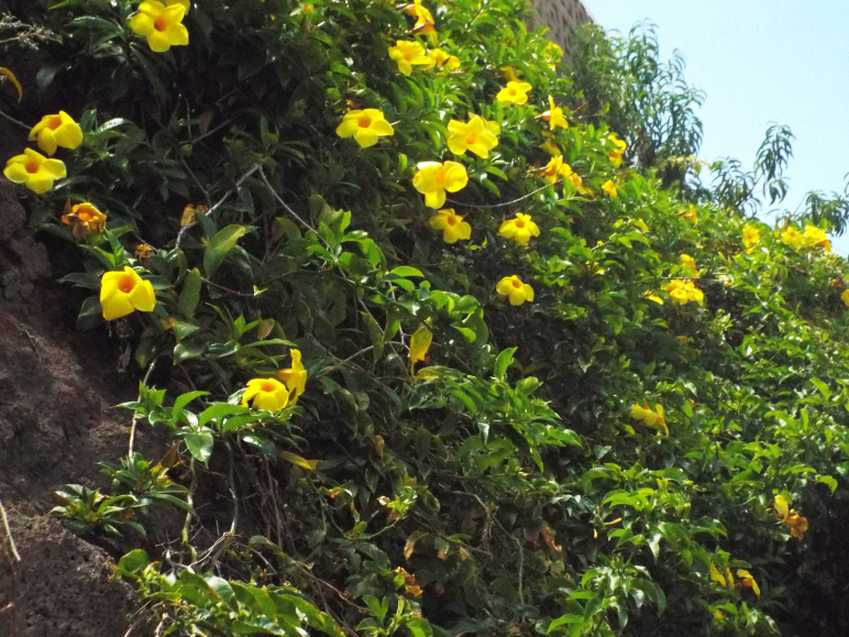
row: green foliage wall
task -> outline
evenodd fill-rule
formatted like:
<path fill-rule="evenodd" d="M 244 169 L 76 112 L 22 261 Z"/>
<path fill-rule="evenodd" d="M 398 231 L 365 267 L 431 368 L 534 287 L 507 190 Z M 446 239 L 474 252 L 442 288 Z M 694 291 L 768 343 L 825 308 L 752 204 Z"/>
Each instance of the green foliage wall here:
<path fill-rule="evenodd" d="M 133 412 L 128 455 L 103 468 L 113 480 L 108 493 L 69 484 L 56 511 L 76 531 L 108 543 L 120 559 L 116 570 L 135 585 L 170 634 L 551 635 L 671 635 L 842 634 L 849 619 L 837 604 L 846 549 L 841 530 L 849 464 L 846 260 L 833 255 L 819 223 L 838 225 L 840 204 L 774 229 L 747 217 L 758 187 L 778 194 L 787 134 L 774 130 L 754 173 L 736 177 L 727 167 L 715 185 L 699 181 L 700 94 L 683 83 L 681 65 L 660 63 L 651 34 L 614 42 L 588 27 L 568 60 L 540 34 L 526 31 L 524 0 L 462 0 L 406 5 L 374 0 L 144 2 L 65 0 L 15 7 L 17 18 L 44 31 L 25 58 L 38 67 L 23 81 L 30 111 L 16 107 L 11 89 L 4 106 L 29 125 L 59 108 L 79 122 L 84 142 L 58 151 L 65 173 L 29 154 L 5 174 L 31 187 L 42 170 L 55 177 L 44 194 L 27 198 L 32 226 L 80 246 L 80 266 L 63 279 L 91 293 L 80 309 L 79 328 L 108 330 L 142 385 Z M 144 459 L 132 446 L 139 427 L 164 429 L 173 446 L 163 459 Z M 441 177 L 421 162 L 453 162 L 444 214 L 424 205 Z M 144 536 L 166 507 L 183 512 L 163 545 Z M 12 70 L 32 36 L 23 32 L 2 49 Z M 173 47 L 160 53 L 159 30 Z"/>

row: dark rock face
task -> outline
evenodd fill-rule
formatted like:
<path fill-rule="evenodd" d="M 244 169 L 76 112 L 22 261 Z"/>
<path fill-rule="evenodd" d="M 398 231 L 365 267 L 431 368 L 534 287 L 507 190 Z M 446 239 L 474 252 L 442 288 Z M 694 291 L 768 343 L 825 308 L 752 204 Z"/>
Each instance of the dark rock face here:
<path fill-rule="evenodd" d="M 4 637 L 121 637 L 128 629 L 131 614 L 138 606 L 129 587 L 111 579 L 110 555 L 65 530 L 60 522 L 47 514 L 53 505 L 50 493 L 67 482 L 102 487 L 104 480 L 97 469 L 97 461 L 115 461 L 126 453 L 129 418 L 112 406 L 129 398 L 134 382 L 116 372 L 116 365 L 102 334 L 81 334 L 74 329 L 74 308 L 69 301 L 69 290 L 56 288 L 49 279 L 50 267 L 45 246 L 35 241 L 25 226 L 26 216 L 11 185 L 0 178 L 0 356 L 0 499 L 8 511 L 12 534 L 22 561 L 12 562 L 5 533 L 0 524 L 0 634 Z"/>

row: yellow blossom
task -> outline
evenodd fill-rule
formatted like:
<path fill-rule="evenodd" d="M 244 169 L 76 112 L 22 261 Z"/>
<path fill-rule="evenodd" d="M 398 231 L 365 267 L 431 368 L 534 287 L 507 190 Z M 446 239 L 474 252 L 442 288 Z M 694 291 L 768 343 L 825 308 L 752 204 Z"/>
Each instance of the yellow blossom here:
<path fill-rule="evenodd" d="M 460 60 L 456 55 L 451 55 L 442 49 L 440 48 L 434 48 L 429 51 L 428 55 L 433 62 L 434 66 L 437 70 L 454 71 L 460 68 Z"/>
<path fill-rule="evenodd" d="M 428 224 L 432 229 L 443 232 L 442 238 L 445 243 L 452 244 L 462 240 L 469 240 L 471 237 L 471 227 L 469 223 L 465 221 L 463 216 L 457 214 L 453 208 L 449 208 L 439 210 L 430 217 Z"/>
<path fill-rule="evenodd" d="M 382 110 L 371 108 L 360 110 L 351 110 L 346 113 L 337 128 L 336 133 L 339 137 L 346 138 L 353 137 L 361 148 L 367 148 L 376 144 L 380 137 L 394 136 L 394 130 L 391 124 L 387 122 Z"/>
<path fill-rule="evenodd" d="M 499 235 L 504 238 L 509 239 L 521 246 L 527 246 L 531 237 L 538 237 L 541 233 L 536 223 L 532 220 L 532 216 L 528 214 L 517 212 L 514 217 L 503 221 L 499 228 Z"/>
<path fill-rule="evenodd" d="M 143 280 L 136 271 L 126 265 L 122 271 L 107 271 L 102 275 L 99 298 L 102 308 L 103 318 L 108 321 L 119 319 L 130 314 L 135 311 L 146 312 L 152 312 L 156 304 L 156 298 L 151 282 L 147 280 Z"/>
<path fill-rule="evenodd" d="M 564 164 L 561 173 L 564 179 L 564 183 L 569 183 L 579 194 L 588 195 L 592 192 L 583 183 L 581 176 L 572 169 L 570 165 Z"/>
<path fill-rule="evenodd" d="M 427 55 L 425 48 L 420 42 L 412 41 L 397 40 L 395 46 L 388 48 L 389 57 L 397 63 L 399 71 L 405 75 L 411 75 L 414 66 L 433 67 L 434 61 L 431 57 Z"/>
<path fill-rule="evenodd" d="M 738 569 L 736 572 L 737 577 L 739 578 L 741 587 L 751 589 L 752 591 L 759 600 L 761 593 L 758 583 L 749 571 L 745 569 Z"/>
<path fill-rule="evenodd" d="M 302 354 L 300 350 L 296 349 L 290 349 L 291 367 L 277 371 L 277 378 L 285 384 L 290 394 L 289 401 L 294 404 L 305 391 L 308 378 L 308 373 L 302 363 Z"/>
<path fill-rule="evenodd" d="M 793 225 L 788 225 L 783 228 L 779 234 L 779 237 L 782 243 L 789 246 L 795 250 L 799 250 L 803 245 L 804 241 L 802 233 Z"/>
<path fill-rule="evenodd" d="M 841 300 L 847 308 L 848 306 L 849 308 L 849 288 L 845 289 L 844 289 L 840 296 Z"/>
<path fill-rule="evenodd" d="M 67 112 L 61 110 L 56 114 L 45 115 L 31 130 L 28 137 L 29 141 L 35 140 L 39 148 L 48 155 L 54 155 L 58 147 L 74 150 L 79 147 L 83 140 L 83 132 L 79 125 Z"/>
<path fill-rule="evenodd" d="M 560 179 L 572 173 L 571 167 L 567 164 L 565 164 L 562 155 L 556 153 L 540 172 L 544 179 L 551 184 L 555 183 Z"/>
<path fill-rule="evenodd" d="M 196 223 L 198 216 L 206 214 L 210 208 L 206 205 L 202 204 L 195 204 L 189 203 L 185 205 L 181 214 L 180 223 L 181 228 Z"/>
<path fill-rule="evenodd" d="M 189 34 L 182 21 L 187 11 L 188 2 L 176 2 L 166 5 L 157 0 L 144 0 L 139 4 L 137 12 L 131 16 L 129 24 L 132 31 L 138 35 L 145 38 L 151 50 L 158 53 L 166 52 L 173 46 L 184 46 L 189 44 Z"/>
<path fill-rule="evenodd" d="M 826 252 L 830 252 L 831 246 L 826 234 L 823 230 L 811 224 L 807 224 L 802 235 L 802 242 L 804 247 L 809 248 L 813 248 L 817 247 L 821 248 Z"/>
<path fill-rule="evenodd" d="M 692 281 L 684 279 L 675 279 L 664 286 L 665 291 L 669 294 L 672 300 L 676 303 L 682 305 L 692 302 L 702 305 L 704 304 L 704 295 L 703 291 L 696 287 Z"/>
<path fill-rule="evenodd" d="M 552 41 L 548 41 L 544 50 L 544 55 L 550 67 L 554 69 L 563 57 L 563 49 L 556 43 Z"/>
<path fill-rule="evenodd" d="M 468 176 L 465 168 L 462 164 L 452 161 L 440 162 L 428 161 L 417 164 L 417 172 L 414 176 L 413 181 L 414 188 L 425 197 L 425 206 L 436 209 L 441 208 L 446 200 L 446 192 L 456 192 L 464 188 L 468 182 Z"/>
<path fill-rule="evenodd" d="M 12 157 L 8 160 L 3 172 L 4 176 L 13 183 L 25 185 L 28 189 L 37 194 L 43 194 L 53 187 L 55 180 L 66 177 L 67 173 L 65 165 L 61 160 L 50 159 L 31 149 L 26 148 L 23 153 Z"/>
<path fill-rule="evenodd" d="M 687 254 L 681 254 L 679 257 L 679 262 L 681 266 L 692 274 L 692 276 L 697 277 L 699 276 L 699 271 L 693 257 Z"/>
<path fill-rule="evenodd" d="M 779 520 L 788 526 L 790 534 L 795 539 L 802 540 L 809 528 L 809 522 L 807 518 L 799 514 L 795 509 L 791 509 L 787 500 L 783 495 L 777 494 L 774 498 L 774 509 Z"/>
<path fill-rule="evenodd" d="M 561 107 L 556 106 L 555 102 L 552 96 L 548 96 L 549 109 L 541 114 L 540 118 L 547 122 L 550 130 L 554 130 L 557 128 L 568 128 L 569 125 Z"/>
<path fill-rule="evenodd" d="M 428 327 L 422 324 L 416 330 L 411 336 L 409 348 L 409 355 L 411 366 L 415 366 L 416 362 L 424 362 L 432 343 L 432 332 Z"/>
<path fill-rule="evenodd" d="M 525 283 L 516 275 L 504 276 L 496 285 L 496 291 L 499 296 L 508 300 L 511 305 L 516 306 L 520 305 L 526 302 L 534 302 L 534 290 L 530 285 Z"/>
<path fill-rule="evenodd" d="M 528 100 L 528 92 L 532 90 L 532 85 L 526 82 L 510 80 L 505 87 L 500 90 L 496 96 L 496 100 L 500 103 L 506 104 L 521 105 L 526 104 Z"/>
<path fill-rule="evenodd" d="M 248 381 L 241 403 L 243 405 L 248 405 L 250 402 L 254 408 L 268 410 L 266 411 L 276 412 L 287 406 L 289 399 L 289 391 L 286 386 L 275 378 L 255 378 Z"/>
<path fill-rule="evenodd" d="M 416 21 L 412 29 L 413 33 L 420 35 L 426 35 L 432 39 L 436 36 L 435 22 L 430 10 L 425 7 L 421 4 L 421 0 L 416 0 L 406 5 L 402 9 L 404 13 L 415 18 Z"/>
<path fill-rule="evenodd" d="M 636 403 L 631 405 L 630 412 L 630 416 L 647 427 L 661 431 L 668 436 L 669 432 L 668 426 L 665 417 L 664 409 L 661 405 L 656 403 L 653 410 L 646 401 L 641 405 Z"/>
<path fill-rule="evenodd" d="M 627 145 L 624 141 L 619 138 L 615 133 L 612 132 L 607 135 L 607 142 L 613 147 L 608 153 L 608 158 L 615 167 L 621 165 Z"/>
<path fill-rule="evenodd" d="M 744 247 L 747 252 L 752 252 L 756 246 L 760 243 L 760 231 L 754 224 L 747 224 L 742 231 L 742 242 Z"/>
<path fill-rule="evenodd" d="M 681 215 L 684 219 L 693 224 L 697 223 L 698 217 L 697 209 L 695 205 L 691 203 L 687 208 Z"/>
<path fill-rule="evenodd" d="M 601 188 L 604 193 L 609 197 L 613 199 L 618 198 L 618 187 L 616 183 L 612 180 L 608 179 L 602 184 Z"/>
<path fill-rule="evenodd" d="M 500 129 L 497 123 L 485 119 L 477 115 L 471 115 L 467 123 L 453 119 L 449 121 L 447 143 L 450 151 L 456 155 L 462 155 L 468 150 L 482 158 L 487 158 L 490 151 L 497 146 Z"/>
<path fill-rule="evenodd" d="M 649 290 L 644 293 L 643 297 L 651 301 L 660 305 L 665 304 L 662 298 L 654 292 Z"/>
<path fill-rule="evenodd" d="M 107 216 L 99 210 L 90 202 L 85 202 L 71 206 L 69 211 L 62 215 L 61 219 L 62 223 L 71 227 L 71 232 L 76 239 L 80 239 L 92 235 L 102 233 L 106 226 Z"/>

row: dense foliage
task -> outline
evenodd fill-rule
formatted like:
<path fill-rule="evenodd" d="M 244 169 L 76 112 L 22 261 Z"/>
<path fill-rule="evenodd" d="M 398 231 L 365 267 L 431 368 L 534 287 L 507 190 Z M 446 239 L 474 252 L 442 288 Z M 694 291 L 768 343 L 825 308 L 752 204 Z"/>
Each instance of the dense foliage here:
<path fill-rule="evenodd" d="M 527 33 L 525 0 L 457 0 L 396 5 L 382 0 L 167 1 L 39 0 L 18 4 L 1 61 L 22 84 L 26 100 L 18 107 L 12 81 L 2 84 L 4 109 L 26 123 L 6 177 L 43 194 L 26 196 L 33 226 L 80 246 L 80 266 L 63 280 L 90 292 L 79 314 L 79 328 L 109 330 L 124 363 L 143 382 L 133 403 L 128 455 L 105 463 L 109 491 L 68 484 L 55 511 L 75 531 L 111 547 L 119 574 L 136 585 L 147 611 L 138 618 L 166 634 L 551 635 L 845 634 L 849 617 L 840 605 L 846 549 L 842 532 L 849 466 L 846 261 L 832 253 L 823 229 L 842 230 L 844 199 L 825 195 L 774 229 L 748 216 L 762 196 L 780 202 L 791 134 L 772 128 L 751 172 L 724 161 L 707 184 L 698 158 L 700 94 L 684 83 L 680 61 L 662 64 L 651 32 L 613 41 L 589 26 L 566 58 L 540 33 Z M 163 458 L 144 458 L 133 442 L 145 426 L 162 430 L 172 446 Z M 31 141 L 46 155 L 23 152 L 30 126 L 40 121 Z"/>

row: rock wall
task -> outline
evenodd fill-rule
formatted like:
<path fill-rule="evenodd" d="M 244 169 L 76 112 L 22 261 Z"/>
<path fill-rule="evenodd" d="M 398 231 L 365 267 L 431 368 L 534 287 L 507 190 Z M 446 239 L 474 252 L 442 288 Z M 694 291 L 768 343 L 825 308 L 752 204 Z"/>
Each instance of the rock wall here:
<path fill-rule="evenodd" d="M 550 30 L 549 36 L 568 52 L 575 27 L 584 22 L 591 21 L 592 18 L 580 0 L 533 0 L 536 16 L 533 22 L 534 26 L 547 26 Z"/>

